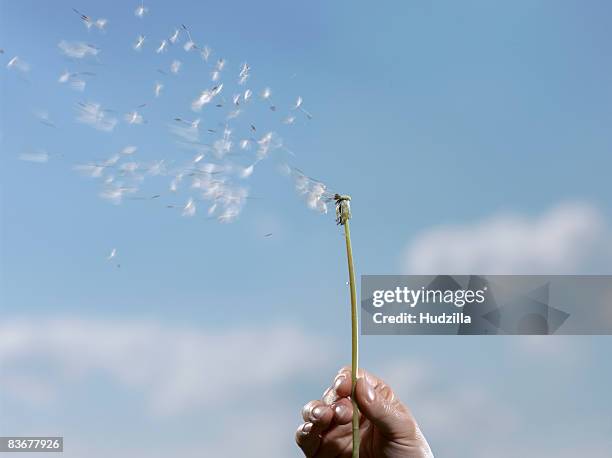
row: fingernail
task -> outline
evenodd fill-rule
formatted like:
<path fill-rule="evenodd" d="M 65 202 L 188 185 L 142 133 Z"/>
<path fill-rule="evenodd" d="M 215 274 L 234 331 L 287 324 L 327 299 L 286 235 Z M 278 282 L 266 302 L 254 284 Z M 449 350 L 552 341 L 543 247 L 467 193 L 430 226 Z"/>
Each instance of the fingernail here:
<path fill-rule="evenodd" d="M 324 409 L 320 406 L 316 406 L 311 412 L 311 417 L 315 420 L 321 419 L 324 413 Z"/>
<path fill-rule="evenodd" d="M 302 428 L 302 432 L 305 433 L 309 433 L 312 428 L 313 424 L 309 422 L 310 423 L 305 423 Z"/>
<path fill-rule="evenodd" d="M 335 380 L 333 385 L 333 389 L 336 390 L 337 390 L 344 381 L 346 379 L 345 375 L 338 375 Z"/>

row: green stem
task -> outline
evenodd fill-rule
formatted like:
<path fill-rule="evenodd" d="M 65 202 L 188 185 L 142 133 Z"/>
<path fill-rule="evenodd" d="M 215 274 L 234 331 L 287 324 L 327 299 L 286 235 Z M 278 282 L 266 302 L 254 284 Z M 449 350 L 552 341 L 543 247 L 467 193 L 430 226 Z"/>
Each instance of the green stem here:
<path fill-rule="evenodd" d="M 359 336 L 355 278 L 353 264 L 352 250 L 349 224 L 348 219 L 344 224 L 349 275 L 351 304 L 351 324 L 352 346 L 352 358 L 351 362 L 352 380 L 352 393 L 351 397 L 353 406 L 352 431 L 352 458 L 359 458 L 360 439 L 359 422 L 360 415 L 355 398 L 355 389 L 358 372 L 358 338 Z"/>

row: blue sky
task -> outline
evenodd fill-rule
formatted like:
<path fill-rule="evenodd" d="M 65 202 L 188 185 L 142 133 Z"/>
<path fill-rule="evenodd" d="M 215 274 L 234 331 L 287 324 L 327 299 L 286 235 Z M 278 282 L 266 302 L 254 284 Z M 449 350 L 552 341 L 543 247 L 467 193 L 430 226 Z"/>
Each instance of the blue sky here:
<path fill-rule="evenodd" d="M 114 325 L 160 324 L 165 330 L 145 335 L 172 348 L 185 328 L 202 335 L 232 336 L 272 329 L 297 329 L 287 343 L 313 372 L 278 372 L 282 402 L 272 405 L 280 425 L 298 421 L 299 406 L 318 394 L 348 356 L 346 269 L 343 242 L 332 216 L 309 211 L 287 178 L 277 173 L 274 160 L 264 161 L 247 182 L 252 197 L 237 222 L 224 226 L 199 214 L 189 219 L 164 206 L 173 201 L 163 180 L 154 188 L 164 194 L 162 201 L 126 201 L 117 207 L 98 198 L 99 184 L 72 171 L 74 164 L 106 158 L 127 145 L 138 145 L 137 160 L 187 158 L 167 130 L 174 117 L 195 118 L 188 103 L 210 84 L 209 69 L 198 56 L 176 47 L 159 56 L 153 48 L 183 22 L 189 26 L 196 42 L 209 44 L 214 54 L 227 60 L 226 78 L 236 78 L 242 61 L 253 66 L 249 84 L 256 93 L 270 85 L 275 102 L 287 111 L 299 94 L 314 117 L 289 126 L 270 124 L 293 152 L 290 162 L 338 191 L 353 195 L 353 240 L 358 274 L 398 273 L 426 266 L 455 269 L 503 265 L 508 273 L 530 270 L 610 273 L 609 264 L 597 257 L 609 247 L 612 98 L 610 21 L 612 6 L 602 1 L 521 1 L 503 5 L 490 2 L 308 2 L 147 2 L 148 14 L 140 20 L 132 13 L 139 3 L 1 1 L 0 5 L 1 88 L 0 153 L 1 306 L 6 322 L 23 321 L 25 332 L 39 322 L 76 321 L 70 332 L 102 328 L 114 336 Z M 492 445 L 458 441 L 431 412 L 438 402 L 449 406 L 448 418 L 463 422 L 473 402 L 514 415 L 527 450 L 539 450 L 538 456 L 554 456 L 560 435 L 551 429 L 565 407 L 574 413 L 564 426 L 575 435 L 575 424 L 585 426 L 576 439 L 576 451 L 592 444 L 595 457 L 612 430 L 609 389 L 612 367 L 606 360 L 609 338 L 560 338 L 540 353 L 519 339 L 373 338 L 363 338 L 363 363 L 419 390 L 404 389 L 434 435 L 432 447 L 445 456 L 484 456 Z M 62 425 L 58 432 L 85 440 L 98 430 L 94 418 L 120 418 L 110 429 L 124 447 L 128 430 L 162 448 L 178 437 L 196 447 L 201 440 L 214 445 L 214 438 L 191 436 L 183 431 L 210 424 L 205 415 L 183 408 L 169 417 L 149 416 L 146 399 L 160 394 L 115 376 L 114 365 L 98 363 L 90 376 L 75 384 L 68 374 L 40 389 L 54 400 L 28 407 L 39 421 L 18 413 L 22 407 L 16 395 L 4 395 L 4 428 L 15 433 Z M 414 260 L 427 235 L 443 227 L 450 245 L 457 227 L 465 238 L 497 226 L 486 223 L 507 214 L 515 215 L 522 242 L 517 262 L 483 249 L 472 264 L 440 255 L 432 265 Z M 131 126 L 121 121 L 111 134 L 75 122 L 77 102 L 98 102 L 122 114 L 145 102 L 146 125 Z M 12 387 L 46 379 L 34 346 L 24 346 L 25 363 L 6 362 Z M 58 49 L 60 40 L 89 42 L 101 48 L 98 60 L 69 61 Z M 568 262 L 533 256 L 541 228 L 548 229 Z M 81 94 L 57 83 L 65 69 L 96 72 Z M 86 29 L 70 8 L 108 20 L 106 33 Z M 84 371 L 80 354 L 67 359 L 53 352 L 51 368 L 71 374 L 74 364 Z M 52 153 L 48 164 L 35 164 L 18 160 L 20 154 L 38 150 Z M 587 227 L 558 224 L 555 207 L 587 209 L 560 213 L 569 222 L 586 214 Z M 248 400 L 249 409 L 269 404 L 276 398 L 262 386 L 253 388 L 261 401 Z M 268 433 L 292 454 L 292 429 Z M 31 65 L 24 75 L 5 66 L 15 54 Z M 482 401 L 457 401 L 461 387 L 473 387 Z M 50 129 L 37 120 L 32 111 L 45 109 L 58 127 Z M 184 62 L 179 75 L 160 75 L 174 58 Z M 216 428 L 231 438 L 235 422 L 230 416 Z M 219 121 L 211 106 L 198 115 L 210 125 Z M 148 38 L 141 53 L 130 47 L 140 33 Z M 423 386 L 410 384 L 409 367 L 422 374 Z M 253 109 L 253 119 L 265 126 L 271 114 Z M 194 404 L 206 409 L 209 401 L 193 388 Z M 538 432 L 519 426 L 525 418 L 535 418 Z M 105 259 L 116 246 L 120 270 Z M 176 431 L 170 438 L 152 438 L 151 431 Z M 162 96 L 153 98 L 154 81 L 164 82 Z M 296 348 L 303 338 L 320 351 Z M 58 337 L 49 334 L 46 341 L 53 349 Z M 568 236 L 556 236 L 558 227 L 567 227 Z M 593 243 L 575 244 L 574 234 Z M 469 420 L 487 426 L 478 415 Z"/>

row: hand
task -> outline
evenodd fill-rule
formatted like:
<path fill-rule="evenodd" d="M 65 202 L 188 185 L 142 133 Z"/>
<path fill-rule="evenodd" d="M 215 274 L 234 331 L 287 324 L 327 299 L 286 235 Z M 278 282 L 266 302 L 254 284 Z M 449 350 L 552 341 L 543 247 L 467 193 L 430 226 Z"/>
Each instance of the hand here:
<path fill-rule="evenodd" d="M 434 458 L 430 448 L 408 408 L 395 396 L 392 390 L 383 380 L 360 369 L 354 395 L 360 411 L 360 458 Z M 315 400 L 306 404 L 301 412 L 305 422 L 296 431 L 296 442 L 308 458 L 350 458 L 352 453 L 352 417 L 353 407 L 350 399 L 351 391 L 351 367 L 345 367 L 340 370 L 331 387 L 327 389 L 321 400 Z"/>

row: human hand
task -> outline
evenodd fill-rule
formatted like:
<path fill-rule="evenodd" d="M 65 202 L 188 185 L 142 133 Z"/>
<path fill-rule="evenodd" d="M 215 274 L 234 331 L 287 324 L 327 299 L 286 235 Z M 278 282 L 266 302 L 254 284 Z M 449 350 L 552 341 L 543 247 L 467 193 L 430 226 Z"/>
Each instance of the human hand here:
<path fill-rule="evenodd" d="M 409 410 L 395 395 L 391 388 L 379 378 L 363 370 L 359 370 L 355 393 L 355 398 L 360 410 L 360 458 L 434 458 L 430 448 L 418 425 Z M 301 412 L 304 422 L 296 431 L 296 442 L 308 458 L 350 458 L 352 453 L 352 432 L 351 373 L 350 367 L 345 367 L 340 370 L 331 387 L 326 390 L 321 400 L 313 400 L 306 404 Z"/>

